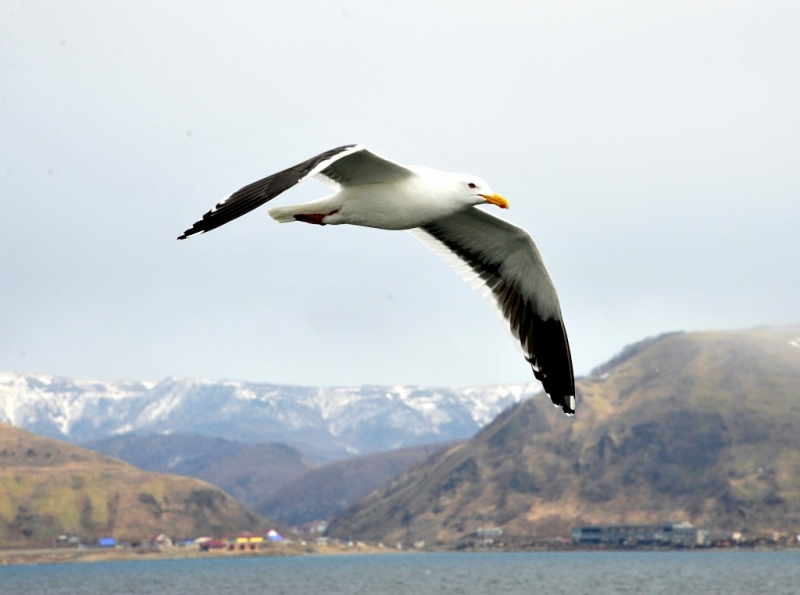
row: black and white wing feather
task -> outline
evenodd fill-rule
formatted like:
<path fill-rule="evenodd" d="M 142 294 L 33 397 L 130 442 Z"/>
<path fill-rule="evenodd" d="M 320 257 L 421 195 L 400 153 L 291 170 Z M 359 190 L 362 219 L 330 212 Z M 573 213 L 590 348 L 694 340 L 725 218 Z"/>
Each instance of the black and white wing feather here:
<path fill-rule="evenodd" d="M 533 239 L 526 231 L 477 208 L 470 208 L 416 229 L 411 232 L 435 251 L 476 289 L 489 298 L 499 310 L 519 344 L 537 379 L 541 381 L 552 402 L 571 415 L 575 409 L 575 390 L 571 354 L 555 288 Z"/>
<path fill-rule="evenodd" d="M 195 234 L 207 232 L 243 215 L 262 205 L 302 181 L 315 175 L 332 184 L 345 187 L 373 183 L 383 183 L 395 181 L 414 174 L 408 168 L 379 156 L 358 145 L 346 145 L 325 152 L 303 162 L 245 186 L 225 198 L 177 238 L 181 240 Z"/>

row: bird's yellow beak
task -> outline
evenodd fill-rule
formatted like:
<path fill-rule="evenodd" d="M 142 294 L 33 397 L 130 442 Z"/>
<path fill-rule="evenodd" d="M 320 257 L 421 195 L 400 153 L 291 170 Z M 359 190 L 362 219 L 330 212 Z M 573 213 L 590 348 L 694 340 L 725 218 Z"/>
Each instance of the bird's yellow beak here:
<path fill-rule="evenodd" d="M 481 194 L 480 196 L 484 198 L 486 202 L 497 206 L 504 209 L 508 209 L 509 205 L 508 201 L 503 197 L 497 194 L 489 195 Z"/>

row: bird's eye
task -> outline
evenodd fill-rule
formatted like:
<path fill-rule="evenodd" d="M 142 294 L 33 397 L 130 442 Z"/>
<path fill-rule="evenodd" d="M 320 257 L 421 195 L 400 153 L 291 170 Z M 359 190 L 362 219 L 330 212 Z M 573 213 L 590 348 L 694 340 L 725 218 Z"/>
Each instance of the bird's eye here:
<path fill-rule="evenodd" d="M 468 184 L 469 188 L 474 188 L 472 189 L 476 188 L 476 184 L 475 184 L 471 182 Z"/>

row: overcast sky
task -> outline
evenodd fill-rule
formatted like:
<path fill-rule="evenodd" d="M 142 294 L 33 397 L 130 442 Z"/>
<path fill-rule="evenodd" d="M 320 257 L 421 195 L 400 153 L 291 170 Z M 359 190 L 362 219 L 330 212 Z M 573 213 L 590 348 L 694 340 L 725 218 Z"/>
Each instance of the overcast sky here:
<path fill-rule="evenodd" d="M 374 2 L 46 2 L 0 2 L 0 369 L 81 377 L 157 380 L 167 376 L 321 385 L 396 383 L 459 386 L 528 381 L 532 374 L 490 306 L 409 234 L 357 228 L 275 224 L 262 208 L 211 233 L 178 243 L 175 237 L 232 190 L 333 147 L 356 142 L 401 162 L 478 175 L 512 203 L 504 217 L 532 232 L 559 291 L 577 372 L 584 374 L 629 343 L 664 331 L 735 328 L 800 321 L 800 2 Z M 276 206 L 322 197 L 329 189 L 311 180 L 273 201 Z"/>

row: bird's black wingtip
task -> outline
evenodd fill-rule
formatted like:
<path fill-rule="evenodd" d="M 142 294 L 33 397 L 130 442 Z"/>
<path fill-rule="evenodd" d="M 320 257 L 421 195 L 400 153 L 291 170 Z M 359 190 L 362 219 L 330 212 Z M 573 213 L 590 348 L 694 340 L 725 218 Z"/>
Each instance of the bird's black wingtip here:
<path fill-rule="evenodd" d="M 183 240 L 187 239 L 187 238 L 199 233 L 201 233 L 205 230 L 203 230 L 192 228 L 185 230 L 181 235 L 177 236 L 177 240 Z"/>
<path fill-rule="evenodd" d="M 576 404 L 576 400 L 574 395 L 569 395 L 564 397 L 562 404 L 562 409 L 566 415 L 571 416 L 575 416 Z"/>
<path fill-rule="evenodd" d="M 555 394 L 547 393 L 554 407 L 559 408 L 568 416 L 574 416 L 576 411 L 576 399 L 574 395 L 564 394 L 559 395 Z"/>
<path fill-rule="evenodd" d="M 574 382 L 570 382 L 569 386 L 560 386 L 548 381 L 548 377 L 533 363 L 531 359 L 526 359 L 531 365 L 535 378 L 541 382 L 545 393 L 549 396 L 554 407 L 561 408 L 566 415 L 571 416 L 575 414 L 576 406 L 576 402 Z"/>

